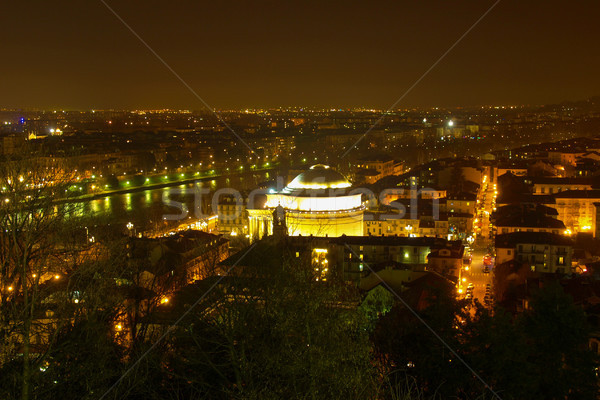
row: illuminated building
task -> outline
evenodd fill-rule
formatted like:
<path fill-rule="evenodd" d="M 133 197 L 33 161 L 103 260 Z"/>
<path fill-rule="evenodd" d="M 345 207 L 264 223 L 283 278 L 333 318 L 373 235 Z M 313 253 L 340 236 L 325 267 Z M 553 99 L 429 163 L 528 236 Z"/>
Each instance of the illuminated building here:
<path fill-rule="evenodd" d="M 565 236 L 546 232 L 515 232 L 506 234 L 497 235 L 495 240 L 496 252 L 496 265 L 502 264 L 509 261 L 514 260 L 528 265 L 532 271 L 538 272 L 555 273 L 570 273 L 571 269 L 573 250 L 573 243 L 571 239 Z"/>
<path fill-rule="evenodd" d="M 551 204 L 558 212 L 558 219 L 564 222 L 567 233 L 576 233 L 581 232 L 590 233 L 596 236 L 596 220 L 597 212 L 595 204 L 600 201 L 600 190 L 566 190 L 553 195 L 556 204 Z"/>
<path fill-rule="evenodd" d="M 378 275 L 397 288 L 401 283 L 422 276 L 426 271 L 431 270 L 445 273 L 447 278 L 457 280 L 465 248 L 460 241 L 449 241 L 441 238 L 425 237 L 375 236 L 344 236 L 332 237 L 287 236 L 281 239 L 274 236 L 266 237 L 256 242 L 253 247 L 241 250 L 219 264 L 221 270 L 227 270 L 236 265 L 236 271 L 242 271 L 251 266 L 260 267 L 272 262 L 278 265 L 283 265 L 293 260 L 308 261 L 315 280 L 324 281 L 339 278 L 347 282 L 352 282 L 363 287 L 371 288 L 382 282 Z M 447 249 L 450 253 L 441 251 Z"/>
<path fill-rule="evenodd" d="M 245 203 L 232 196 L 224 196 L 219 199 L 219 202 L 217 207 L 218 225 L 219 234 L 231 234 L 235 236 L 239 234 L 246 235 L 248 226 L 248 220 Z"/>
<path fill-rule="evenodd" d="M 361 193 L 353 193 L 350 182 L 342 175 L 328 166 L 317 164 L 300 174 L 280 191 L 267 194 L 265 206 L 261 208 L 247 209 L 249 220 L 249 232 L 253 239 L 259 239 L 266 235 L 272 235 L 273 212 L 279 205 L 283 209 L 288 233 L 291 236 L 331 236 L 336 237 L 344 234 L 350 236 L 363 236 L 363 229 L 364 207 Z"/>
<path fill-rule="evenodd" d="M 533 185 L 533 194 L 554 194 L 569 190 L 592 190 L 592 186 L 596 182 L 592 179 L 583 177 L 584 178 L 570 178 L 548 177 L 534 177 L 525 179 L 525 183 Z"/>
<path fill-rule="evenodd" d="M 386 155 L 380 155 L 378 156 L 371 156 L 360 159 L 356 165 L 357 170 L 356 175 L 361 176 L 364 181 L 369 184 L 374 183 L 386 176 L 395 175 L 395 163 L 393 159 Z M 400 166 L 399 169 L 402 171 L 404 167 Z"/>

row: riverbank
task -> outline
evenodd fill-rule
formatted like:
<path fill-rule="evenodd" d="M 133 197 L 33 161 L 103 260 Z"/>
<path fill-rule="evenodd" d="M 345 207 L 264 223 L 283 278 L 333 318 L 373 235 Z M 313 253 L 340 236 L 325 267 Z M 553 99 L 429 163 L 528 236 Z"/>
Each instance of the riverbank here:
<path fill-rule="evenodd" d="M 150 190 L 158 189 L 192 183 L 198 181 L 204 182 L 222 178 L 234 177 L 239 176 L 256 173 L 262 173 L 277 170 L 277 164 L 266 168 L 254 169 L 250 171 L 229 172 L 220 174 L 199 175 L 195 175 L 174 180 L 170 180 L 165 182 L 150 183 L 146 183 L 142 185 L 132 186 L 110 190 L 104 190 L 99 192 L 91 193 L 70 198 L 58 200 L 58 202 L 85 202 L 100 199 L 114 195 L 140 192 Z"/>

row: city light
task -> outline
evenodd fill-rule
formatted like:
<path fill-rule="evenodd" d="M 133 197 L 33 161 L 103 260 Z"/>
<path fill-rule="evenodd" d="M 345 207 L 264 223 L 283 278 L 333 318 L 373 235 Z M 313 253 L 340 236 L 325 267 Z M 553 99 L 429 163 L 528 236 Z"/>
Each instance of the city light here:
<path fill-rule="evenodd" d="M 133 5 L 37 3 L 6 2 L 7 27 L 3 93 L 0 128 L 1 287 L 3 344 L 0 348 L 6 397 L 140 397 L 148 393 L 167 398 L 184 398 L 194 391 L 209 397 L 306 398 L 336 397 L 387 398 L 409 393 L 421 398 L 503 397 L 508 399 L 599 398 L 600 318 L 596 318 L 600 281 L 600 97 L 593 94 L 599 79 L 596 72 L 597 10 L 590 4 L 487 4 L 467 12 L 446 2 L 319 6 L 306 2 L 299 8 L 282 1 L 273 7 L 212 2 L 208 8 L 179 3 Z M 389 106 L 384 94 L 404 86 L 412 93 Z M 551 63 L 520 50 L 523 44 L 535 43 L 536 54 L 553 55 Z M 497 34 L 497 21 L 509 21 L 510 35 Z M 436 49 L 446 62 L 414 49 Z M 409 35 L 394 32 L 406 19 Z M 489 58 L 490 42 L 503 57 Z M 112 52 L 95 43 L 100 34 Z M 93 19 L 103 7 L 101 25 Z M 453 67 L 440 76 L 442 64 Z"/>

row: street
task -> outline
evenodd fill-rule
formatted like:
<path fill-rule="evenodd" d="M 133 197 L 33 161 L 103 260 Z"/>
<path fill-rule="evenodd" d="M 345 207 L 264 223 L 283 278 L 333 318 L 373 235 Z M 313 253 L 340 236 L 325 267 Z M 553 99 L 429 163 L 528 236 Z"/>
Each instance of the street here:
<path fill-rule="evenodd" d="M 462 283 L 466 295 L 466 289 L 469 283 L 473 283 L 474 287 L 473 292 L 473 298 L 476 298 L 483 304 L 486 291 L 485 288 L 488 283 L 493 287 L 492 278 L 492 270 L 488 273 L 483 272 L 484 265 L 483 258 L 486 254 L 486 248 L 478 248 L 473 251 L 472 256 L 472 262 L 467 271 L 465 267 L 462 277 L 467 280 Z"/>
<path fill-rule="evenodd" d="M 488 181 L 488 177 L 484 176 L 477 203 L 475 226 L 475 231 L 476 235 L 475 246 L 472 252 L 472 259 L 471 264 L 463 269 L 461 287 L 463 296 L 467 295 L 469 284 L 473 284 L 472 297 L 478 299 L 483 305 L 486 292 L 486 285 L 490 285 L 492 292 L 490 292 L 493 298 L 493 280 L 492 276 L 493 272 L 490 264 L 490 273 L 484 273 L 484 258 L 488 253 L 488 247 L 491 242 L 490 237 L 492 233 L 490 227 L 490 214 L 494 211 L 497 193 L 496 184 Z"/>

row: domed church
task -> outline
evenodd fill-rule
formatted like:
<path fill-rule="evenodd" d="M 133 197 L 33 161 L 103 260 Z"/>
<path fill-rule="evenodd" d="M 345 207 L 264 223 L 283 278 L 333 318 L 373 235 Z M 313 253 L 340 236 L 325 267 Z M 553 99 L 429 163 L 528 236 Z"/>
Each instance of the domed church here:
<path fill-rule="evenodd" d="M 258 209 L 248 209 L 249 221 L 249 233 L 253 239 L 258 239 L 265 235 L 272 234 L 274 209 L 283 210 L 287 234 L 291 236 L 325 236 L 336 237 L 344 234 L 350 236 L 363 236 L 363 230 L 364 208 L 361 193 L 352 193 L 352 185 L 343 175 L 326 165 L 318 164 L 296 176 L 285 188 L 277 192 L 267 194 L 264 208 Z"/>

